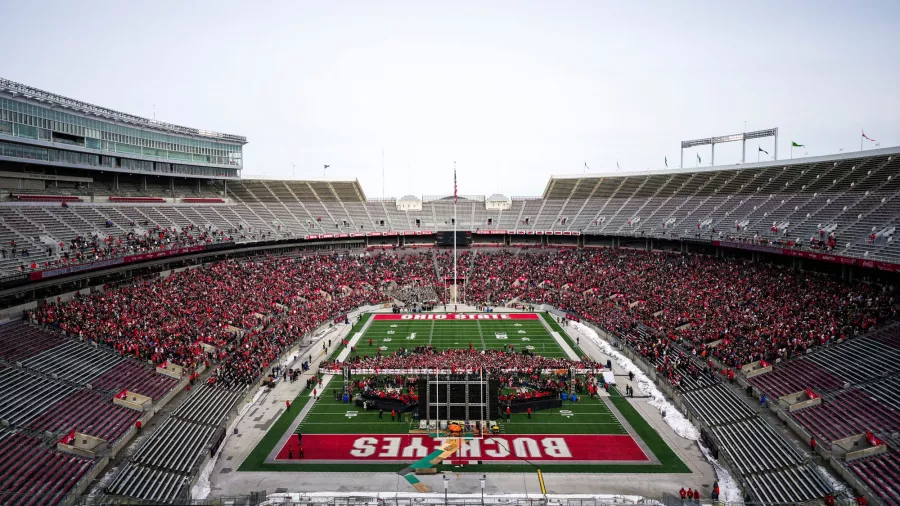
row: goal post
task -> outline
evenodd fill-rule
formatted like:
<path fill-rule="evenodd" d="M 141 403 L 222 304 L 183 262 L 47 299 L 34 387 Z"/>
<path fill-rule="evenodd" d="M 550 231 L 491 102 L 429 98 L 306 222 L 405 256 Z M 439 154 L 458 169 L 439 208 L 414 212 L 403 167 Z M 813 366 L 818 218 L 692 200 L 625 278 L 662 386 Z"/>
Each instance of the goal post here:
<path fill-rule="evenodd" d="M 451 437 L 467 439 L 483 438 L 485 432 L 490 429 L 490 423 L 492 416 L 496 415 L 499 399 L 499 381 L 486 376 L 481 372 L 471 372 L 461 373 L 444 370 L 438 370 L 422 376 L 419 381 L 419 419 L 424 421 L 428 432 L 436 437 Z"/>

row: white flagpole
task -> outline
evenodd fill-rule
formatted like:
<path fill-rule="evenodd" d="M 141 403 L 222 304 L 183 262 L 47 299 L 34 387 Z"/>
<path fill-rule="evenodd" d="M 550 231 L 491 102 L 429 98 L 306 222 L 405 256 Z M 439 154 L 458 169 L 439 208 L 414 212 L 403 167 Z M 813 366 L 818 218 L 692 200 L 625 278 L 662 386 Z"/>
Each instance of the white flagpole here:
<path fill-rule="evenodd" d="M 454 277 L 453 278 L 455 290 L 453 299 L 455 305 L 458 300 L 457 267 L 457 212 L 458 186 L 456 180 L 456 163 L 454 160 L 454 216 L 453 220 L 454 224 L 453 237 L 454 237 L 453 252 Z"/>

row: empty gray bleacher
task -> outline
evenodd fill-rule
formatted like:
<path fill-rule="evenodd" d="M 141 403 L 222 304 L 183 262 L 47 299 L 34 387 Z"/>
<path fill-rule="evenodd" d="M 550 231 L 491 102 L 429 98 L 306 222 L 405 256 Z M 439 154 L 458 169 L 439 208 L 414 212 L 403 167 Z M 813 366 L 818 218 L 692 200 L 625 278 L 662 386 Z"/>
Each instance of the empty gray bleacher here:
<path fill-rule="evenodd" d="M 769 471 L 745 477 L 745 486 L 755 501 L 764 504 L 797 504 L 820 499 L 832 491 L 832 487 L 828 484 L 824 480 L 810 464 L 777 470 Z"/>
<path fill-rule="evenodd" d="M 856 383 L 868 381 L 896 371 L 900 369 L 900 349 L 891 347 L 874 340 L 861 337 L 810 355 L 808 359 L 847 382 Z M 895 331 L 900 330 L 899 326 L 894 326 Z"/>
<path fill-rule="evenodd" d="M 202 456 L 203 450 L 216 428 L 171 417 L 164 421 L 142 445 L 137 449 L 132 457 L 132 461 L 161 469 L 188 474 Z"/>
<path fill-rule="evenodd" d="M 58 346 L 54 347 L 24 361 L 23 366 L 46 374 L 55 375 L 62 379 L 82 384 L 89 384 L 91 380 L 101 375 L 126 359 L 124 359 L 106 350 L 102 350 L 90 345 L 68 340 Z"/>
<path fill-rule="evenodd" d="M 754 418 L 756 414 L 745 402 L 742 397 L 738 396 L 728 386 L 720 384 L 684 393 L 684 396 L 691 408 L 696 411 L 702 420 L 711 426 L 716 426 Z"/>
<path fill-rule="evenodd" d="M 130 497 L 146 501 L 169 503 L 188 498 L 190 477 L 177 473 L 154 468 L 129 461 L 122 469 L 107 488 L 108 493 L 113 495 Z"/>
<path fill-rule="evenodd" d="M 0 420 L 5 420 L 13 426 L 20 426 L 26 424 L 37 416 L 41 414 L 50 406 L 71 394 L 77 389 L 74 387 L 35 376 L 19 369 L 0 366 Z"/>
<path fill-rule="evenodd" d="M 174 411 L 172 416 L 180 419 L 187 420 L 207 425 L 216 426 L 222 423 L 226 414 L 233 408 L 239 397 L 240 393 L 207 385 L 202 385 L 194 389 L 189 398 Z"/>
<path fill-rule="evenodd" d="M 113 480 L 109 488 L 111 493 L 140 499 L 164 501 L 184 493 L 180 486 L 179 477 L 187 481 L 201 460 L 212 438 L 241 396 L 242 392 L 217 386 L 201 385 L 194 389 L 188 399 L 175 410 L 139 447 L 132 456 L 129 463 Z"/>
<path fill-rule="evenodd" d="M 750 420 L 742 421 L 713 428 L 713 432 L 719 442 L 719 450 L 725 452 L 730 456 L 736 472 L 746 476 L 758 472 L 798 465 L 803 461 L 801 455 L 794 449 L 766 423 L 760 419 L 755 418 Z"/>

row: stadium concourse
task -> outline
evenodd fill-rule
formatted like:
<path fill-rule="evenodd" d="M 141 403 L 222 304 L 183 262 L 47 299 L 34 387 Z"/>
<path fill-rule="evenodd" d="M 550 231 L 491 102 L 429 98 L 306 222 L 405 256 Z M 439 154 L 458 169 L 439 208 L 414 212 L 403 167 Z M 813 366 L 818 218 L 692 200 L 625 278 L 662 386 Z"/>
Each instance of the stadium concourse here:
<path fill-rule="evenodd" d="M 880 473 L 891 472 L 898 424 L 896 386 L 897 313 L 898 303 L 892 292 L 871 283 L 849 283 L 824 275 L 742 260 L 688 254 L 618 249 L 475 249 L 458 259 L 463 297 L 482 306 L 502 308 L 522 303 L 555 305 L 574 319 L 594 324 L 646 369 L 706 433 L 749 499 L 767 504 L 822 499 L 832 490 L 821 471 L 809 466 L 813 452 L 773 429 L 771 421 L 757 413 L 761 393 L 769 393 L 781 416 L 802 420 L 805 412 L 824 412 L 806 423 L 822 442 L 814 451 L 833 457 L 857 491 L 890 499 L 895 491 Z M 219 448 L 227 424 L 275 367 L 284 375 L 285 357 L 297 357 L 285 367 L 299 374 L 299 382 L 280 381 L 238 421 L 238 438 L 231 434 L 211 478 L 213 495 L 236 493 L 256 471 L 239 471 L 256 439 L 283 435 L 266 429 L 280 422 L 288 401 L 306 387 L 298 411 L 305 408 L 316 382 L 308 382 L 322 359 L 344 345 L 332 326 L 355 308 L 392 301 L 388 293 L 401 287 L 426 286 L 443 298 L 448 253 L 427 250 L 255 258 L 248 261 L 227 261 L 108 286 L 96 294 L 49 302 L 26 314 L 26 322 L 3 326 L 5 365 L 9 371 L 44 383 L 85 388 L 115 369 L 140 362 L 185 368 L 178 389 L 194 384 L 184 403 L 163 420 L 143 419 L 148 430 L 104 484 L 102 494 L 162 501 L 184 498 L 209 449 Z M 545 484 L 552 492 L 624 492 L 659 497 L 689 484 L 710 499 L 714 478 L 696 443 L 666 424 L 673 417 L 647 407 L 647 400 L 622 398 L 613 392 L 611 401 L 620 412 L 632 406 L 651 426 L 641 439 L 657 434 L 691 472 L 624 482 L 613 474 L 568 479 L 545 472 Z M 264 472 L 266 483 L 302 483 L 315 490 L 346 490 L 345 476 L 286 472 L 283 479 Z M 13 403 L 3 415 L 14 436 L 0 440 L 6 452 L 21 452 L 32 416 L 10 417 L 19 410 Z M 5 483 L 4 493 L 25 493 L 42 488 L 67 492 L 75 482 L 61 471 L 60 480 L 32 484 L 33 473 Z M 86 405 L 70 404 L 64 425 L 87 435 L 107 434 L 91 422 Z M 535 478 L 506 473 L 490 477 L 496 490 L 537 490 Z M 775 397 L 809 388 L 810 405 L 791 411 Z M 153 397 L 134 375 L 95 393 L 131 391 Z M 836 450 L 844 443 L 834 438 L 861 435 L 870 446 L 862 456 Z M 574 346 L 604 366 L 613 352 L 576 340 Z M 756 387 L 755 404 L 733 391 L 732 378 L 741 383 L 747 376 Z M 643 397 L 650 382 L 621 381 Z M 764 379 L 793 368 L 804 373 L 768 382 Z M 855 421 L 851 429 L 837 429 L 836 414 Z M 57 453 L 36 439 L 28 444 L 50 456 Z M 470 489 L 478 479 L 463 475 L 461 488 Z M 617 362 L 612 369 L 624 379 L 630 371 Z M 114 412 L 109 399 L 103 415 Z M 84 466 L 103 467 L 90 459 Z"/>

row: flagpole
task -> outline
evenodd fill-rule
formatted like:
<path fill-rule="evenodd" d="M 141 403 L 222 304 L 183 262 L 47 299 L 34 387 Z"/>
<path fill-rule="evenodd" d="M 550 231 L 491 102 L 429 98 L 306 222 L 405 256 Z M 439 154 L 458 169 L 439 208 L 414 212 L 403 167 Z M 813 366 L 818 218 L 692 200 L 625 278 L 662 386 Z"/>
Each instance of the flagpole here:
<path fill-rule="evenodd" d="M 454 226 L 453 235 L 454 239 L 453 248 L 453 255 L 454 275 L 453 280 L 455 289 L 453 300 L 456 305 L 458 300 L 457 257 L 457 213 L 458 199 L 457 195 L 458 193 L 456 181 L 456 163 L 454 160 L 454 216 L 453 221 Z"/>
<path fill-rule="evenodd" d="M 863 149 L 863 138 L 861 134 L 860 141 L 860 151 L 864 150 Z"/>

